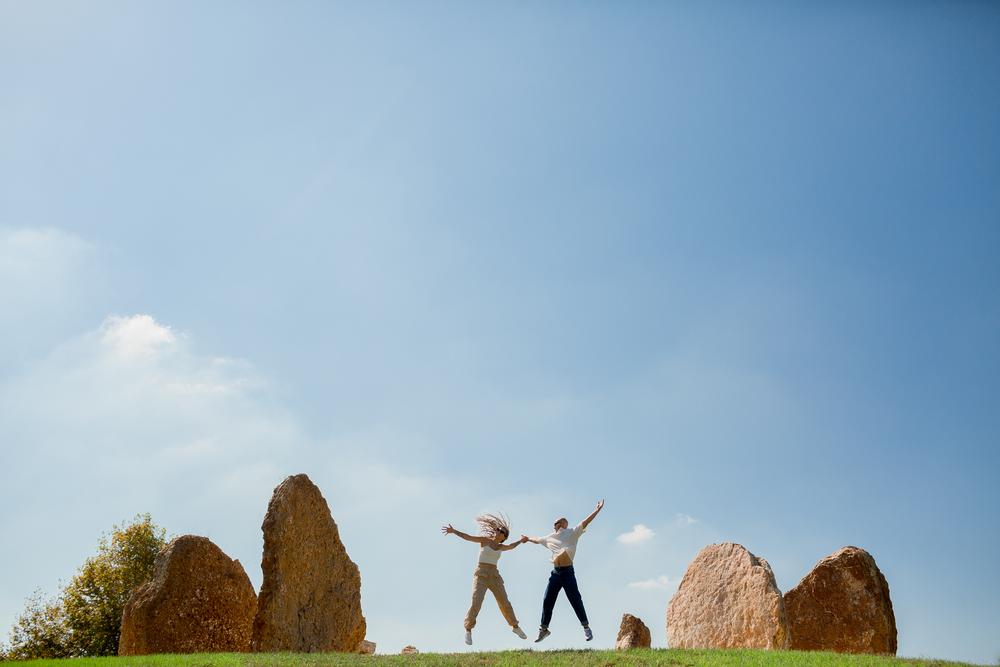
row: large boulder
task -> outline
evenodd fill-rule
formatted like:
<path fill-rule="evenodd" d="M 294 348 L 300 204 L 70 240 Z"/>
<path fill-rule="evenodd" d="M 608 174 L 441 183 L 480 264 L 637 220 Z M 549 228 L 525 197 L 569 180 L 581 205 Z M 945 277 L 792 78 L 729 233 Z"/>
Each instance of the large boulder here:
<path fill-rule="evenodd" d="M 327 504 L 320 491 L 303 473 L 285 479 L 274 491 L 263 523 L 264 547 L 262 562 L 263 580 L 254 621 L 251 646 L 254 651 L 322 652 L 327 651 L 354 652 L 365 638 L 366 623 L 361 611 L 360 574 L 357 565 L 349 558 Z"/>
<path fill-rule="evenodd" d="M 784 599 L 791 635 L 791 648 L 799 650 L 818 650 L 848 653 L 866 653 L 895 654 L 897 649 L 897 630 L 887 581 L 868 552 L 858 547 L 847 546 L 824 558 L 792 589 L 785 594 Z"/>
<path fill-rule="evenodd" d="M 623 615 L 620 628 L 615 645 L 616 650 L 627 650 L 637 648 L 649 648 L 651 645 L 651 634 L 649 628 L 637 617 L 627 613 Z"/>
<path fill-rule="evenodd" d="M 785 649 L 789 643 L 789 632 L 782 596 L 767 560 L 756 557 L 741 545 L 733 543 L 708 545 L 701 550 L 689 566 L 677 591 L 669 603 L 667 615 L 667 630 L 669 646 L 675 648 L 746 648 Z"/>
<path fill-rule="evenodd" d="M 230 558 L 208 538 L 190 535 L 175 538 L 160 551 L 155 560 L 152 580 L 135 589 L 127 602 L 122 616 L 119 655 L 126 656 L 160 653 L 227 652 L 244 652 L 249 650 L 251 629 L 256 607 L 256 597 L 252 584 L 239 561 Z"/>

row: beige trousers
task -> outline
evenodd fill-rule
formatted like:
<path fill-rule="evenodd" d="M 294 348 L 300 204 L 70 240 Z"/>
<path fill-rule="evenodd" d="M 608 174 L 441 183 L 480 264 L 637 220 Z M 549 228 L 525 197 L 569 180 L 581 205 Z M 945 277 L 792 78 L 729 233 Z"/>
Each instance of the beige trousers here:
<path fill-rule="evenodd" d="M 479 563 L 474 575 L 473 581 L 472 602 L 464 622 L 465 629 L 470 630 L 475 627 L 477 617 L 485 597 L 487 590 L 492 592 L 505 619 L 511 627 L 518 627 L 518 622 L 506 592 L 503 581 L 495 565 Z"/>

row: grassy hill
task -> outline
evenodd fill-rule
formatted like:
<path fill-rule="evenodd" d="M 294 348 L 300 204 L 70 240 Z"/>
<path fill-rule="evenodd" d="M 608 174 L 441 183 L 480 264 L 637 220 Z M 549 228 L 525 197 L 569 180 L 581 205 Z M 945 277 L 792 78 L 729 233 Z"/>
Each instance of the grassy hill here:
<path fill-rule="evenodd" d="M 829 653 L 784 651 L 655 649 L 624 652 L 606 651 L 519 651 L 451 654 L 421 654 L 413 656 L 385 655 L 368 656 L 340 654 L 210 654 L 164 655 L 122 658 L 85 658 L 72 660 L 72 667 L 376 667 L 403 666 L 480 667 L 484 666 L 595 667 L 639 666 L 690 667 L 831 667 L 835 666 L 862 667 L 900 667 L 906 665 L 925 667 L 963 666 L 967 663 L 872 656 L 851 656 Z M 65 660 L 38 660 L 19 663 L 27 667 L 66 667 Z"/>

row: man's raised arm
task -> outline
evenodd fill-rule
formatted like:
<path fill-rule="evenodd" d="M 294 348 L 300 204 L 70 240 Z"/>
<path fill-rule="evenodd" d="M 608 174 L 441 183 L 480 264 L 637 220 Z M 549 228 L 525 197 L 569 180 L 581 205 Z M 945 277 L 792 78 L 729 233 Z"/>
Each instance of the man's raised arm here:
<path fill-rule="evenodd" d="M 582 521 L 580 525 L 585 530 L 602 509 L 604 505 L 604 500 L 602 499 L 597 503 L 593 512 Z"/>

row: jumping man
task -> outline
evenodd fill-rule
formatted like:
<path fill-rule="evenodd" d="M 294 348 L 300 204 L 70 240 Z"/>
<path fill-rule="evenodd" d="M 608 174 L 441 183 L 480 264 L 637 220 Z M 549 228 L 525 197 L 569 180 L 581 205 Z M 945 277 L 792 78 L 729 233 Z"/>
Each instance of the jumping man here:
<path fill-rule="evenodd" d="M 578 540 L 604 506 L 603 498 L 597 504 L 595 510 L 574 528 L 569 528 L 569 521 L 564 517 L 554 522 L 554 532 L 544 537 L 530 537 L 522 535 L 522 541 L 526 540 L 547 547 L 552 553 L 553 570 L 550 575 L 544 598 L 540 629 L 535 643 L 540 642 L 551 634 L 548 628 L 559 592 L 564 589 L 569 600 L 582 626 L 587 642 L 593 638 L 580 592 L 578 588 L 573 565 Z"/>

